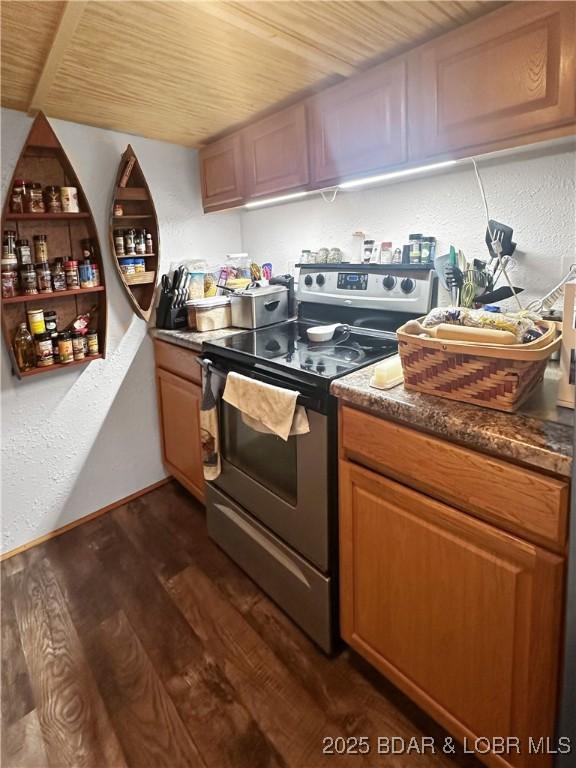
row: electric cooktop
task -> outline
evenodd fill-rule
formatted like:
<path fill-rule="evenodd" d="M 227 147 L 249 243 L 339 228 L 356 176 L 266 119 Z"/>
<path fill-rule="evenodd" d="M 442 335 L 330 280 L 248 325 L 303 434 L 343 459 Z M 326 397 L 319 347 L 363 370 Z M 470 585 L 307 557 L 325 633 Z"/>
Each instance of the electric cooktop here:
<path fill-rule="evenodd" d="M 314 343 L 307 338 L 306 329 L 319 323 L 294 320 L 283 323 L 239 334 L 203 344 L 207 355 L 212 351 L 237 360 L 251 366 L 261 363 L 303 375 L 329 381 L 397 353 L 397 342 L 390 339 L 373 336 L 357 329 L 347 331 L 337 330 L 330 342 Z"/>

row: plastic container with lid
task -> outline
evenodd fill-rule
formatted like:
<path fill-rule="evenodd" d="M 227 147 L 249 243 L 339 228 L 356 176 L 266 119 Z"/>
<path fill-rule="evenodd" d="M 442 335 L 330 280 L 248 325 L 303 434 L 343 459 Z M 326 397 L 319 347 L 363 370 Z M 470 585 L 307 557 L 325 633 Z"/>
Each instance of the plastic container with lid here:
<path fill-rule="evenodd" d="M 188 312 L 188 323 L 189 327 L 202 332 L 227 328 L 231 326 L 231 310 L 230 299 L 225 296 L 218 296 L 207 298 L 190 300 L 186 304 Z"/>

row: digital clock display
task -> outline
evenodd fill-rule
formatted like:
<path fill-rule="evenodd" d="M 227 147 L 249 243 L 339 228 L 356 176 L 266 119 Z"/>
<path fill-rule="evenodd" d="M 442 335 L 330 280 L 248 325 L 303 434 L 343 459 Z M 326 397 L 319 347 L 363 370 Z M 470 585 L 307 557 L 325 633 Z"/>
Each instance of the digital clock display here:
<path fill-rule="evenodd" d="M 337 282 L 337 288 L 347 290 L 366 290 L 368 283 L 368 274 L 347 272 L 345 273 L 338 273 Z"/>

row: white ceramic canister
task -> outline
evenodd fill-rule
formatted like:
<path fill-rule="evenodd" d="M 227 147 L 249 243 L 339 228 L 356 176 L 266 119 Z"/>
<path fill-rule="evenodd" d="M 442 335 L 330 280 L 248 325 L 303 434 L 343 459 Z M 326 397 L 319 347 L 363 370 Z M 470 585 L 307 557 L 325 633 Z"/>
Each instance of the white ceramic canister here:
<path fill-rule="evenodd" d="M 66 187 L 62 186 L 60 190 L 62 205 L 62 211 L 68 213 L 80 213 L 79 209 L 77 188 L 73 187 Z"/>

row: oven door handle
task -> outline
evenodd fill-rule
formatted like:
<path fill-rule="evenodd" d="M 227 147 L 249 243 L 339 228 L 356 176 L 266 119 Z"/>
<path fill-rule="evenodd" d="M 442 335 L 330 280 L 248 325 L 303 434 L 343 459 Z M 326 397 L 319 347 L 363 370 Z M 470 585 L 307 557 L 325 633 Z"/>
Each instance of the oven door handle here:
<path fill-rule="evenodd" d="M 210 372 L 225 381 L 227 377 L 227 373 L 220 370 L 214 366 L 213 361 L 208 358 L 197 357 L 196 360 L 197 362 L 206 373 Z"/>

